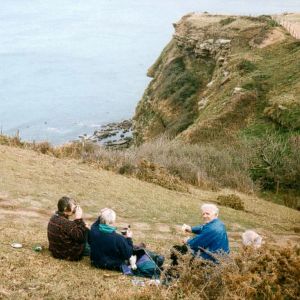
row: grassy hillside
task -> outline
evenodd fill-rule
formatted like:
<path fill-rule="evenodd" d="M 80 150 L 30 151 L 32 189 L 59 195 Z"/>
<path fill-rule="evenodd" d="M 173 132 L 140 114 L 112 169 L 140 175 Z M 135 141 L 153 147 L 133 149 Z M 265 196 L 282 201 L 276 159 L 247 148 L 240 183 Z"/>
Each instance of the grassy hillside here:
<path fill-rule="evenodd" d="M 228 189 L 217 192 L 205 191 L 190 188 L 190 193 L 171 191 L 155 185 L 94 168 L 77 160 L 60 159 L 27 150 L 0 145 L 0 221 L 1 241 L 0 245 L 1 257 L 0 297 L 6 299 L 38 299 L 42 298 L 51 299 L 87 299 L 98 297 L 105 299 L 130 298 L 138 297 L 140 290 L 132 285 L 130 279 L 117 274 L 92 268 L 87 258 L 80 262 L 70 263 L 52 259 L 47 250 L 46 226 L 49 218 L 54 210 L 58 199 L 63 195 L 69 195 L 77 199 L 83 208 L 85 218 L 89 224 L 94 221 L 100 208 L 108 205 L 118 212 L 118 225 L 132 224 L 135 242 L 144 241 L 152 249 L 159 251 L 167 256 L 169 248 L 184 237 L 178 227 L 183 223 L 195 224 L 200 222 L 199 205 L 207 201 L 216 201 L 220 194 L 234 193 Z M 233 253 L 240 247 L 240 232 L 250 228 L 257 230 L 265 239 L 267 243 L 285 244 L 289 240 L 297 243 L 300 239 L 296 232 L 300 225 L 300 213 L 294 210 L 273 204 L 253 196 L 239 194 L 245 204 L 245 211 L 237 211 L 227 207 L 221 207 L 221 216 L 228 228 Z M 21 242 L 25 247 L 17 250 L 10 247 L 11 242 Z M 35 253 L 31 248 L 36 244 L 41 244 L 44 249 L 41 253 Z"/>
<path fill-rule="evenodd" d="M 300 42 L 269 16 L 251 17 L 209 15 L 205 14 L 191 14 L 184 17 L 174 25 L 175 31 L 173 38 L 155 63 L 149 70 L 148 75 L 153 78 L 137 107 L 135 117 L 135 136 L 137 144 L 149 142 L 162 135 L 190 144 L 199 145 L 217 156 L 230 178 L 236 178 L 236 169 L 240 170 L 243 175 L 239 183 L 222 178 L 218 180 L 221 185 L 226 181 L 228 186 L 244 190 L 244 183 L 248 181 L 246 189 L 250 190 L 251 182 L 258 190 L 275 192 L 280 202 L 295 208 L 300 208 L 300 122 Z M 195 146 L 190 153 L 181 153 L 182 161 L 189 162 L 191 157 L 200 174 L 206 179 L 210 172 L 203 163 L 196 164 L 193 155 L 197 150 L 199 156 L 205 155 Z M 163 164 L 173 173 L 177 174 L 186 181 L 196 182 L 195 177 L 191 180 L 176 167 Z M 180 152 L 181 147 L 174 151 Z M 232 157 L 236 159 L 234 163 Z"/>

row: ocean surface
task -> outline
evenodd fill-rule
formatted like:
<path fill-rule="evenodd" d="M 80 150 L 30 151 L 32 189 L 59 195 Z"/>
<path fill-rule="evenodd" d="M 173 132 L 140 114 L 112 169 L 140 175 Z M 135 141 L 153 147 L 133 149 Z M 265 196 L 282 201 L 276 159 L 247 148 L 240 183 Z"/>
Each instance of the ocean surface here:
<path fill-rule="evenodd" d="M 0 129 L 4 134 L 14 135 L 19 129 L 22 140 L 47 140 L 56 145 L 75 139 L 81 134 L 92 134 L 94 130 L 106 123 L 130 118 L 150 79 L 146 77 L 147 70 L 159 55 L 172 36 L 173 30 L 172 24 L 180 19 L 185 14 L 193 11 L 200 12 L 253 15 L 300 11 L 300 0 L 250 0 L 245 1 L 223 0 L 198 1 L 192 0 L 1 0 L 0 19 Z"/>

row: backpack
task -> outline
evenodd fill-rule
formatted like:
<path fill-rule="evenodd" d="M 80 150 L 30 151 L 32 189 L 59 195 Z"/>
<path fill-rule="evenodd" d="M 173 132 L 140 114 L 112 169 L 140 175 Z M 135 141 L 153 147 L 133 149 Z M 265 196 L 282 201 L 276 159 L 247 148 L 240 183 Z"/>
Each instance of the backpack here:
<path fill-rule="evenodd" d="M 145 253 L 139 258 L 136 264 L 137 265 L 137 269 L 132 272 L 136 276 L 151 278 L 155 278 L 155 279 L 159 278 L 162 270 L 161 267 L 164 261 L 164 257 L 160 255 L 157 254 L 157 253 L 144 250 Z"/>

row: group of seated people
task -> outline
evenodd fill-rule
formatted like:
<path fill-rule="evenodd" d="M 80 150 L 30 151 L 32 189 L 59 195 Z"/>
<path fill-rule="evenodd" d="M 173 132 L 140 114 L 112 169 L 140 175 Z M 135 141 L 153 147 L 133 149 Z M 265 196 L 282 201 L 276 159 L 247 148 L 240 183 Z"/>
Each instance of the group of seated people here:
<path fill-rule="evenodd" d="M 63 259 L 74 261 L 80 260 L 85 255 L 89 255 L 93 266 L 98 268 L 122 271 L 126 274 L 131 274 L 136 269 L 140 261 L 148 260 L 156 264 L 160 268 L 163 262 L 162 258 L 145 249 L 145 245 L 143 244 L 137 246 L 133 244 L 132 237 L 132 230 L 129 228 L 119 233 L 115 225 L 116 221 L 116 214 L 111 208 L 105 208 L 101 209 L 98 217 L 89 230 L 82 218 L 82 208 L 71 198 L 65 196 L 58 200 L 57 210 L 48 223 L 48 231 L 49 249 L 54 258 Z M 184 241 L 182 245 L 178 245 L 173 248 L 182 253 L 190 252 L 194 256 L 200 256 L 205 259 L 214 260 L 214 254 L 218 253 L 223 254 L 229 253 L 229 246 L 227 234 L 224 223 L 218 219 L 218 209 L 216 205 L 212 204 L 203 204 L 201 208 L 204 224 L 192 227 L 183 223 L 182 230 L 195 235 Z M 176 254 L 172 261 L 176 264 Z"/>

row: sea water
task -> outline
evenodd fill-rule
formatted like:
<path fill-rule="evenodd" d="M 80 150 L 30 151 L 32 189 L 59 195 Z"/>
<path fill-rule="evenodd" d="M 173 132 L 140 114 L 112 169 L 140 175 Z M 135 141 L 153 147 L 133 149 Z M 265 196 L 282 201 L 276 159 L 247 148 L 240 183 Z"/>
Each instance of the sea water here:
<path fill-rule="evenodd" d="M 172 24 L 180 19 L 183 15 L 193 11 L 200 12 L 253 15 L 300 11 L 300 4 L 298 0 L 255 0 L 249 1 L 219 0 L 202 1 L 188 0 L 2 0 L 0 11 L 0 131 L 13 136 L 19 129 L 22 139 L 39 141 L 47 140 L 55 144 L 59 144 L 75 139 L 81 134 L 90 134 L 105 123 L 126 119 L 131 117 L 150 79 L 146 77 L 147 70 L 159 55 L 172 36 L 174 31 Z"/>

